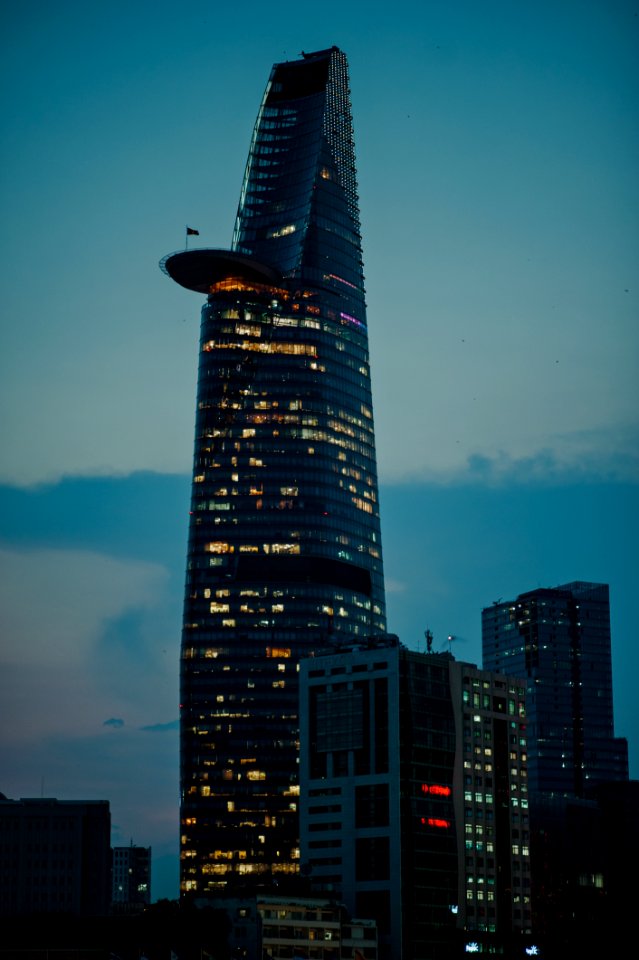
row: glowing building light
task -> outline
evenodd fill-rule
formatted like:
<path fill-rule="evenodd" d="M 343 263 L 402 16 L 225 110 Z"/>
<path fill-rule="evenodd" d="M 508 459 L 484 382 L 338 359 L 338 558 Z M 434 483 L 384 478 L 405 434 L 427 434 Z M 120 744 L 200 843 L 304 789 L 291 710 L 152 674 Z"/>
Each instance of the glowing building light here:
<path fill-rule="evenodd" d="M 449 797 L 452 794 L 451 787 L 437 784 L 422 784 L 421 787 L 422 792 L 426 794 Z"/>

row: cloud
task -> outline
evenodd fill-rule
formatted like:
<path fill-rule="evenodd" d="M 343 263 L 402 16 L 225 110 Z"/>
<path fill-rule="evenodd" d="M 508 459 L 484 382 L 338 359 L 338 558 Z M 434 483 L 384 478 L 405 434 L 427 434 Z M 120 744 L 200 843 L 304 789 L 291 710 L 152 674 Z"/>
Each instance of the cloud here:
<path fill-rule="evenodd" d="M 169 587 L 169 571 L 159 563 L 117 558 L 94 551 L 73 549 L 4 549 L 0 549 L 0 749 L 3 759 L 1 790 L 9 797 L 49 796 L 61 799 L 107 799 L 111 806 L 112 842 L 152 845 L 155 852 L 174 850 L 174 827 L 178 817 L 178 722 L 156 723 L 154 718 L 175 715 L 178 699 L 179 610 Z"/>
<path fill-rule="evenodd" d="M 388 483 L 424 483 L 448 486 L 471 484 L 488 487 L 519 485 L 562 486 L 578 483 L 639 483 L 639 428 L 632 424 L 618 424 L 599 429 L 581 430 L 548 436 L 542 440 L 526 436 L 512 437 L 509 444 L 498 448 L 488 443 L 483 447 L 467 437 L 461 442 L 456 455 L 451 449 L 448 456 L 439 449 L 429 462 L 426 447 L 403 456 L 399 450 L 389 470 L 381 468 L 382 480 Z"/>
<path fill-rule="evenodd" d="M 140 730 L 147 732 L 162 732 L 173 731 L 179 729 L 179 719 L 164 723 L 158 723 L 141 727 Z"/>
<path fill-rule="evenodd" d="M 0 632 L 3 638 L 0 677 L 0 709 L 2 717 L 0 740 L 10 739 L 13 743 L 32 744 L 46 736 L 86 733 L 104 728 L 103 717 L 127 716 L 132 724 L 141 726 L 161 708 L 173 713 L 176 697 L 177 656 L 169 659 L 161 651 L 171 646 L 174 628 L 163 605 L 169 573 L 159 564 L 123 560 L 86 551 L 42 549 L 24 550 L 0 550 Z"/>

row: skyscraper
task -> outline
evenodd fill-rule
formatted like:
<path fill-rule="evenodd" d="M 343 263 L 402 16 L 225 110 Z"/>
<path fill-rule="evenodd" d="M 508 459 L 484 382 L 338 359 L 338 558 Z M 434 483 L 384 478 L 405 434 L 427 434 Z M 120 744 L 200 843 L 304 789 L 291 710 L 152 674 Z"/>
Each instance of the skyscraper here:
<path fill-rule="evenodd" d="M 578 943 L 590 950 L 608 926 L 614 901 L 610 844 L 612 835 L 598 802 L 599 791 L 608 787 L 608 796 L 624 797 L 623 785 L 628 783 L 628 741 L 614 736 L 609 590 L 606 584 L 577 581 L 553 588 L 541 588 L 519 595 L 515 601 L 495 603 L 482 611 L 483 652 L 484 668 L 521 676 L 526 681 L 533 927 L 548 944 L 569 946 L 570 952 L 580 953 Z"/>
<path fill-rule="evenodd" d="M 554 588 L 541 588 L 522 594 L 514 601 L 496 603 L 482 611 L 483 668 L 526 678 L 529 752 L 528 761 L 530 794 L 584 797 L 595 783 L 628 780 L 627 740 L 614 737 L 612 672 L 609 591 L 606 584 L 575 582 Z"/>
<path fill-rule="evenodd" d="M 179 284 L 208 297 L 202 310 L 193 477 L 181 661 L 181 892 L 201 896 L 253 878 L 262 882 L 298 871 L 298 660 L 330 646 L 333 640 L 384 632 L 385 608 L 363 270 L 346 56 L 336 47 L 273 66 L 258 113 L 242 188 L 231 250 L 186 250 L 163 258 L 162 269 Z"/>

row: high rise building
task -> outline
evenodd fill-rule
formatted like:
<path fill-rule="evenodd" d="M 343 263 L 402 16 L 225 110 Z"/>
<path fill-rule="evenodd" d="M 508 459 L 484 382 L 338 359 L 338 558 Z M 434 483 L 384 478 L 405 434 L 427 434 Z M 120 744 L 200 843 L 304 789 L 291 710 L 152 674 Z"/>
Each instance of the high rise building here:
<path fill-rule="evenodd" d="M 231 250 L 192 249 L 164 257 L 161 268 L 181 286 L 207 296 L 202 310 L 193 475 L 181 664 L 181 890 L 201 897 L 253 878 L 263 883 L 298 872 L 298 661 L 334 642 L 385 631 L 385 607 L 363 269 L 346 56 L 335 47 L 273 66 L 258 113 L 242 188 Z"/>
<path fill-rule="evenodd" d="M 524 683 L 456 661 L 450 654 L 414 653 L 390 638 L 381 638 L 301 662 L 301 850 L 304 871 L 315 894 L 333 897 L 356 916 L 374 916 L 378 922 L 381 960 L 441 960 L 475 951 L 502 952 L 506 949 L 532 947 Z"/>
<path fill-rule="evenodd" d="M 623 798 L 628 779 L 628 741 L 614 736 L 609 588 L 606 584 L 577 581 L 553 588 L 541 588 L 519 595 L 516 600 L 496 603 L 482 610 L 483 660 L 485 668 L 523 677 L 527 687 L 529 791 L 533 918 L 534 927 L 547 944 L 566 945 L 579 953 L 577 943 L 592 950 L 613 914 L 613 906 L 618 900 L 615 855 L 621 862 L 623 845 L 612 854 L 619 837 L 607 825 L 602 797 Z"/>
<path fill-rule="evenodd" d="M 513 956 L 535 955 L 531 887 L 530 830 L 526 688 L 524 680 L 499 674 L 467 663 L 452 661 L 450 665 L 451 694 L 456 725 L 456 771 L 454 803 L 458 843 L 458 929 L 465 931 L 464 952 L 478 939 L 487 946 L 497 946 Z"/>
<path fill-rule="evenodd" d="M 595 784 L 628 779 L 627 739 L 614 737 L 610 612 L 608 584 L 575 582 L 554 588 L 540 588 L 520 595 L 513 601 L 494 603 L 482 611 L 483 668 L 526 678 L 527 696 L 530 791 L 536 795 L 584 797 Z"/>

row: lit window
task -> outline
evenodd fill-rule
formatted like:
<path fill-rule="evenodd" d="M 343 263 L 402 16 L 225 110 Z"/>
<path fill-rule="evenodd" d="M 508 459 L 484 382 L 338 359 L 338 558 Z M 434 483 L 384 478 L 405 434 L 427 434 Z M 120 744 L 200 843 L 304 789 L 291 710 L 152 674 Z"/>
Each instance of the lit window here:
<path fill-rule="evenodd" d="M 275 543 L 273 544 L 264 544 L 264 552 L 268 553 L 271 552 L 274 554 L 300 554 L 300 544 Z"/>
<path fill-rule="evenodd" d="M 233 546 L 225 542 L 215 541 L 217 542 L 210 542 L 204 545 L 205 552 L 217 554 L 221 554 L 231 552 L 233 552 Z"/>
<path fill-rule="evenodd" d="M 289 235 L 295 232 L 296 228 L 295 224 L 289 224 L 273 230 L 269 234 L 269 238 L 277 238 Z"/>
<path fill-rule="evenodd" d="M 291 656 L 291 648 L 267 647 L 266 650 L 266 656 L 269 658 L 277 658 L 275 659 L 290 658 Z"/>

